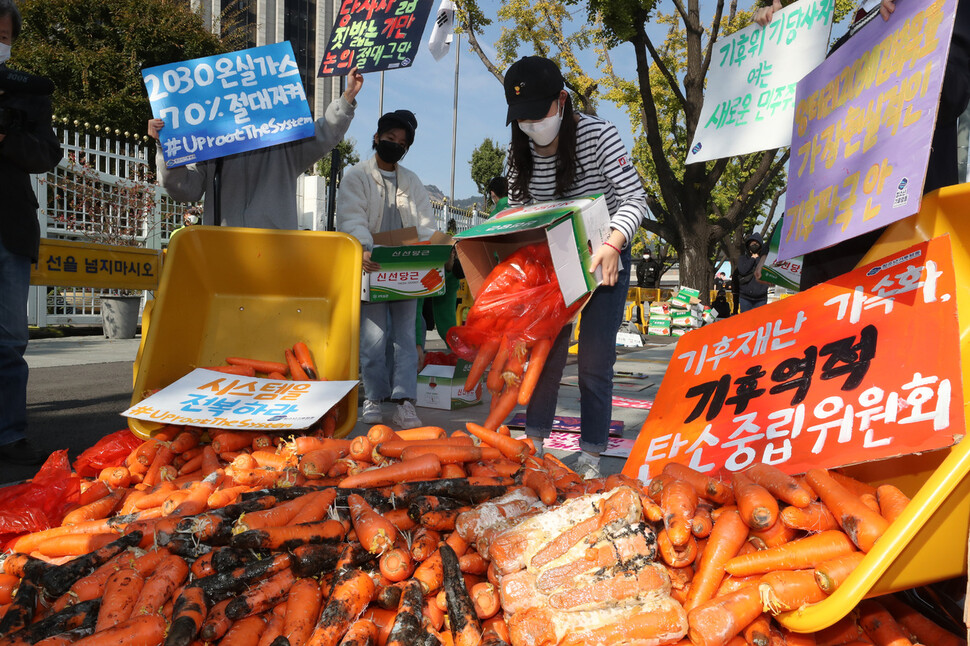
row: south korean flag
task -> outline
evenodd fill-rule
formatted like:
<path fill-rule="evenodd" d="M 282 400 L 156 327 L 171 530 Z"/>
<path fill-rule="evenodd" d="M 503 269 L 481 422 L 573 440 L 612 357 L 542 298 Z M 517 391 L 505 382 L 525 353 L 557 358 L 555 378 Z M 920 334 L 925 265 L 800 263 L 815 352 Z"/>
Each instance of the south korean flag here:
<path fill-rule="evenodd" d="M 454 31 L 454 21 L 455 5 L 452 0 L 442 0 L 439 7 L 428 45 L 429 50 L 436 61 L 439 60 L 448 54 L 453 37 Z"/>

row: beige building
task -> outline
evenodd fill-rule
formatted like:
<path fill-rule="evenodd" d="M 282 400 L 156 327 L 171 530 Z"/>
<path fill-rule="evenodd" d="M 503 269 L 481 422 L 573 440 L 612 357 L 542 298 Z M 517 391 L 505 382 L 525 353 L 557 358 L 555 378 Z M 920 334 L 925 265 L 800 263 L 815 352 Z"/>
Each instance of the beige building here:
<path fill-rule="evenodd" d="M 247 46 L 253 47 L 285 41 L 291 42 L 303 78 L 308 100 L 314 116 L 322 115 L 332 99 L 339 94 L 339 77 L 317 79 L 317 73 L 322 53 L 325 49 L 341 0 L 189 0 L 192 10 L 201 16 L 205 25 L 214 33 L 221 34 L 224 28 L 240 28 L 248 31 Z"/>

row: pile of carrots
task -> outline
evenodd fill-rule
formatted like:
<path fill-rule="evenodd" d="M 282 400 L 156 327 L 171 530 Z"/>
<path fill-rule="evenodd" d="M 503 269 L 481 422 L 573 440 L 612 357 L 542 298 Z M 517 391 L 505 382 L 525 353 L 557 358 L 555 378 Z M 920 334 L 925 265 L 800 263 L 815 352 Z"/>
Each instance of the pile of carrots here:
<path fill-rule="evenodd" d="M 551 455 L 538 456 L 529 442 L 472 423 L 452 434 L 434 426 L 396 432 L 380 424 L 350 441 L 317 435 L 283 438 L 252 432 L 166 427 L 96 478 L 84 478 L 79 499 L 59 526 L 17 537 L 8 544 L 0 562 L 0 646 L 77 643 L 86 646 L 224 643 L 236 646 L 483 644 L 490 646 L 513 643 L 503 615 L 500 577 L 488 548 L 467 537 L 484 533 L 485 523 L 508 529 L 538 509 L 555 508 L 565 501 L 627 487 L 656 531 L 659 563 L 673 582 L 671 594 L 688 609 L 690 642 L 703 646 L 811 641 L 826 646 L 869 640 L 877 646 L 906 646 L 903 641 L 888 641 L 869 624 L 889 625 L 876 606 L 883 604 L 920 643 L 954 646 L 960 641 L 937 627 L 933 636 L 883 599 L 859 605 L 859 629 L 826 636 L 794 636 L 768 621 L 772 612 L 821 600 L 870 547 L 902 501 L 888 489 L 875 490 L 820 470 L 798 480 L 785 479 L 769 468 L 749 471 L 727 484 L 673 464 L 647 486 L 620 475 L 585 481 Z"/>
<path fill-rule="evenodd" d="M 258 373 L 262 373 L 266 378 L 280 380 L 291 379 L 295 381 L 320 380 L 326 380 L 318 372 L 310 351 L 306 343 L 299 341 L 291 348 L 284 348 L 284 362 L 252 359 L 247 357 L 227 357 L 225 361 L 229 365 L 217 366 L 203 366 L 204 368 L 229 374 L 251 377 L 255 377 Z"/>

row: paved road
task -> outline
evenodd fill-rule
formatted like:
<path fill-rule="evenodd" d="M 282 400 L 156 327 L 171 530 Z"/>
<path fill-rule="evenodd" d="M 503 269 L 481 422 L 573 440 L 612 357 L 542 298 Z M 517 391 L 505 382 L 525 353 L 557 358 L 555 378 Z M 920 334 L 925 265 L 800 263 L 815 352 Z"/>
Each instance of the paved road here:
<path fill-rule="evenodd" d="M 133 363 L 140 340 L 110 340 L 95 336 L 31 340 L 26 356 L 31 369 L 28 391 L 29 435 L 38 447 L 46 452 L 67 448 L 72 459 L 103 436 L 125 427 L 127 422 L 119 415 L 130 403 Z M 633 399 L 653 399 L 675 345 L 663 339 L 644 348 L 620 350 L 616 371 L 647 375 L 617 386 L 616 395 Z M 487 414 L 487 401 L 481 405 L 452 412 L 423 408 L 417 410 L 423 422 L 451 430 L 463 427 L 466 421 L 480 422 Z M 564 416 L 579 416 L 578 388 L 574 385 L 577 369 L 572 358 L 564 374 L 565 385 L 561 387 L 558 414 Z M 614 407 L 613 418 L 624 422 L 624 438 L 635 438 L 648 412 L 641 409 Z M 32 477 L 36 467 L 22 467 L 0 462 L 0 484 L 20 481 Z M 603 458 L 603 471 L 608 474 L 621 471 L 624 461 L 616 458 Z M 431 333 L 427 349 L 442 349 L 444 344 Z M 353 434 L 366 433 L 367 426 L 359 422 Z M 385 416 L 388 421 L 394 406 L 385 403 Z M 556 450 L 555 454 L 566 459 L 569 453 Z"/>

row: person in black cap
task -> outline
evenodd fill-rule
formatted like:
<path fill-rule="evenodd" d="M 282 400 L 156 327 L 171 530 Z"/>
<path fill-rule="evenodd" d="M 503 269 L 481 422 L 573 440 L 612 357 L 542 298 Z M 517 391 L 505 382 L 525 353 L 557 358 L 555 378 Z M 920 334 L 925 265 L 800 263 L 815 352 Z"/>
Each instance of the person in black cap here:
<path fill-rule="evenodd" d="M 607 446 L 612 407 L 612 384 L 616 335 L 623 318 L 631 270 L 630 244 L 647 211 L 647 195 L 614 125 L 597 117 L 575 113 L 558 66 L 546 58 L 534 56 L 521 58 L 506 71 L 504 86 L 508 107 L 507 122 L 512 128 L 509 161 L 509 206 L 586 196 L 601 193 L 605 196 L 611 220 L 610 236 L 593 254 L 591 267 L 602 271 L 603 281 L 583 310 L 579 336 L 578 366 L 581 407 L 581 450 L 577 467 L 588 476 L 598 471 L 599 455 Z M 526 412 L 526 431 L 538 448 L 549 435 L 555 415 L 560 380 L 567 356 L 571 326 L 566 326 L 555 341 Z"/>
<path fill-rule="evenodd" d="M 336 225 L 338 230 L 355 236 L 363 247 L 363 268 L 365 272 L 377 272 L 381 267 L 370 259 L 374 243 L 374 234 L 415 226 L 420 240 L 428 241 L 434 229 L 434 218 L 428 193 L 416 174 L 398 164 L 414 142 L 417 120 L 409 110 L 395 110 L 380 117 L 373 140 L 374 156 L 355 165 L 346 172 L 339 188 L 336 207 Z M 407 300 L 361 304 L 360 360 L 365 394 L 361 419 L 368 424 L 383 423 L 382 400 L 389 398 L 398 404 L 392 421 L 402 428 L 414 428 L 422 425 L 413 406 L 416 395 L 418 353 L 416 345 L 416 300 Z M 388 365 L 387 349 L 389 344 L 393 346 L 393 366 Z"/>

